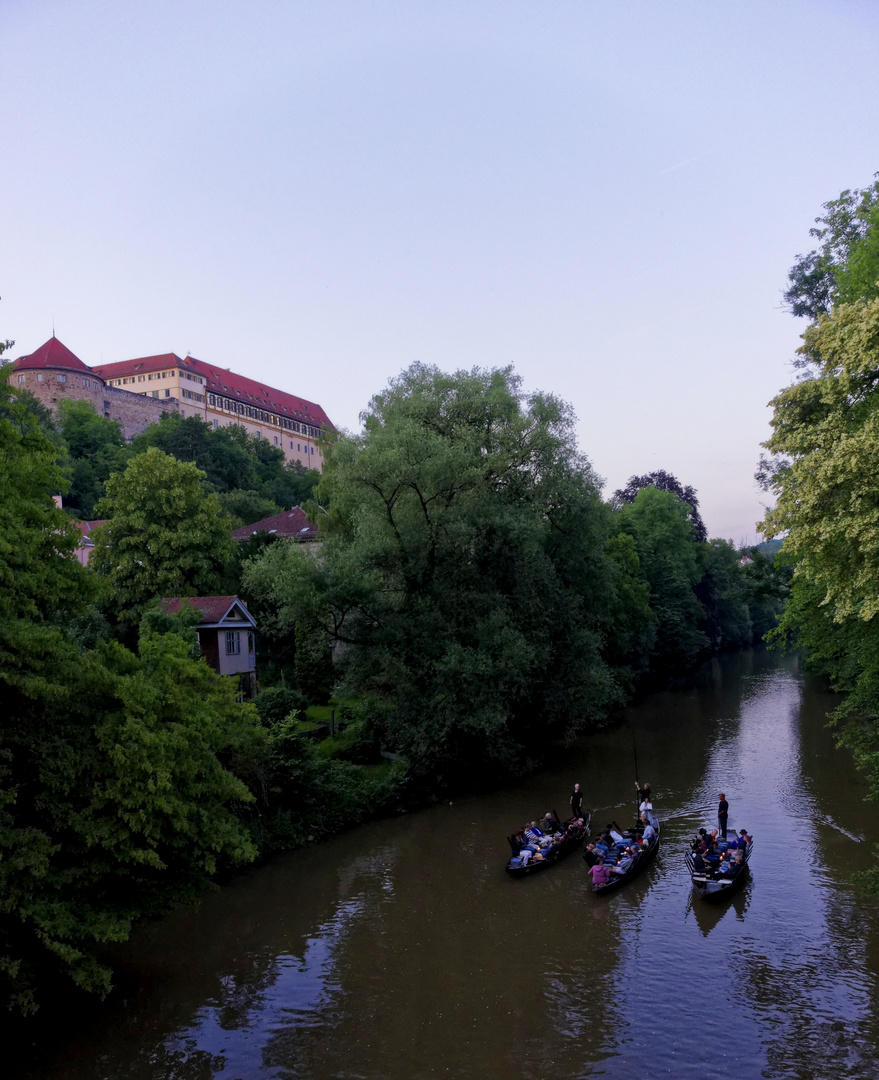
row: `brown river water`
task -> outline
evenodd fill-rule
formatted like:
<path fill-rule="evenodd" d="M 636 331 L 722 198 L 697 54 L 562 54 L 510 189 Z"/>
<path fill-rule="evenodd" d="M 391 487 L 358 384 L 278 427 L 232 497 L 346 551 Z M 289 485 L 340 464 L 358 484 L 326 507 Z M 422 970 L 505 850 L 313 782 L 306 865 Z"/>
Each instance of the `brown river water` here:
<path fill-rule="evenodd" d="M 870 864 L 878 834 L 875 805 L 864 803 L 865 785 L 824 724 L 836 700 L 789 659 L 755 650 L 712 661 L 695 688 L 656 695 L 627 711 L 624 724 L 560 750 L 555 765 L 512 788 L 370 825 L 249 872 L 191 909 L 141 929 L 125 950 L 118 992 L 70 1030 L 56 1027 L 37 1040 L 9 1080 L 267 1080 L 277 1078 L 529 1078 L 871 1078 L 879 1075 L 879 908 L 853 891 L 849 874 Z M 598 823 L 630 821 L 634 808 L 633 731 L 641 779 L 650 781 L 664 832 L 659 860 L 645 874 L 609 897 L 593 896 L 580 855 L 519 881 L 505 875 L 506 832 L 548 809 L 564 810 L 574 780 L 580 782 Z M 683 857 L 685 841 L 701 825 L 711 824 L 721 789 L 730 801 L 730 825 L 755 834 L 751 881 L 721 907 L 692 897 Z"/>

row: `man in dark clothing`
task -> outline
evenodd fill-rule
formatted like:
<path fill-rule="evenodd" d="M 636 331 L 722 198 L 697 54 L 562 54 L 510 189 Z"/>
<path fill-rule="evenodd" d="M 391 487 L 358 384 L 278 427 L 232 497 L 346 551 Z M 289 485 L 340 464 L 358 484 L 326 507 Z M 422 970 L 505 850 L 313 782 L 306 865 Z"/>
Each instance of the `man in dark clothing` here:
<path fill-rule="evenodd" d="M 718 828 L 722 839 L 726 840 L 727 834 L 727 823 L 729 806 L 724 793 L 719 793 L 718 820 Z"/>
<path fill-rule="evenodd" d="M 579 783 L 575 783 L 573 791 L 570 800 L 571 809 L 573 818 L 578 818 L 582 816 L 582 807 L 583 797 Z"/>

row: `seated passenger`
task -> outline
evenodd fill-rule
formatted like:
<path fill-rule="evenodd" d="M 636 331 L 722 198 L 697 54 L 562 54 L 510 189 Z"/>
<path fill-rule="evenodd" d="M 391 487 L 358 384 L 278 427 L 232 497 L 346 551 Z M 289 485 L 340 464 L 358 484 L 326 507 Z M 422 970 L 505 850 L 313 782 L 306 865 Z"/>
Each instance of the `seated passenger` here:
<path fill-rule="evenodd" d="M 627 848 L 619 860 L 615 867 L 611 868 L 613 872 L 619 875 L 625 874 L 632 866 L 634 859 L 633 855 L 630 849 Z"/>
<path fill-rule="evenodd" d="M 701 854 L 697 851 L 692 854 L 692 866 L 695 873 L 703 874 L 707 872 L 708 868 Z"/>
<path fill-rule="evenodd" d="M 747 833 L 745 829 L 740 830 L 740 837 L 744 844 L 746 846 L 751 844 L 753 838 Z"/>
<path fill-rule="evenodd" d="M 616 829 L 609 825 L 607 830 L 615 845 L 620 845 L 625 844 L 625 839 Z"/>
<path fill-rule="evenodd" d="M 642 838 L 645 844 L 649 844 L 656 836 L 656 831 L 653 826 L 654 825 L 648 823 L 643 831 Z"/>
<path fill-rule="evenodd" d="M 590 842 L 586 847 L 583 857 L 589 866 L 592 866 L 602 860 L 602 855 L 597 849 L 595 843 Z"/>
<path fill-rule="evenodd" d="M 610 881 L 610 869 L 602 862 L 600 862 L 590 868 L 589 873 L 592 878 L 593 885 L 603 885 Z"/>
<path fill-rule="evenodd" d="M 525 836 L 537 840 L 538 840 L 544 835 L 543 831 L 538 827 L 536 821 L 532 821 L 529 826 L 525 829 Z"/>

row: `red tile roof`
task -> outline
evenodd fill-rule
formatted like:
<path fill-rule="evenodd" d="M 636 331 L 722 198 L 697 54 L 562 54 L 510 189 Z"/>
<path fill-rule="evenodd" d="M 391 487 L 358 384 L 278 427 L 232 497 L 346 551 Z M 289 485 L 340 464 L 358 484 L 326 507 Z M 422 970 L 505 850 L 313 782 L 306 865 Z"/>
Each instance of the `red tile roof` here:
<path fill-rule="evenodd" d="M 93 369 L 99 376 L 107 380 L 136 374 L 176 368 L 194 370 L 189 363 L 172 353 L 158 355 L 139 358 L 98 366 Z"/>
<path fill-rule="evenodd" d="M 73 370 L 92 375 L 92 370 L 77 357 L 53 335 L 50 339 L 31 354 L 20 357 L 14 361 L 13 367 L 17 369 L 54 369 Z"/>
<path fill-rule="evenodd" d="M 99 526 L 105 524 L 108 519 L 101 519 L 89 521 L 74 521 L 75 526 L 80 530 L 83 539 L 82 542 L 92 544 L 93 547 L 93 542 L 90 537 L 90 533 Z"/>
<path fill-rule="evenodd" d="M 300 507 L 293 507 L 291 511 L 269 517 L 252 524 L 244 526 L 232 532 L 232 538 L 241 541 L 246 541 L 253 535 L 260 532 L 273 534 L 281 538 L 287 538 L 302 542 L 317 539 L 318 535 L 318 527 L 308 519 Z"/>
<path fill-rule="evenodd" d="M 106 380 L 172 368 L 177 368 L 199 374 L 205 381 L 206 392 L 216 394 L 318 427 L 332 429 L 333 425 L 322 408 L 314 403 L 190 356 L 183 359 L 172 353 L 144 357 L 96 367 L 95 372 Z"/>
<path fill-rule="evenodd" d="M 215 623 L 220 622 L 234 604 L 238 603 L 246 610 L 246 606 L 237 595 L 222 596 L 195 597 L 183 598 L 163 598 L 161 602 L 163 610 L 169 615 L 177 613 L 186 601 L 203 612 L 202 623 Z"/>

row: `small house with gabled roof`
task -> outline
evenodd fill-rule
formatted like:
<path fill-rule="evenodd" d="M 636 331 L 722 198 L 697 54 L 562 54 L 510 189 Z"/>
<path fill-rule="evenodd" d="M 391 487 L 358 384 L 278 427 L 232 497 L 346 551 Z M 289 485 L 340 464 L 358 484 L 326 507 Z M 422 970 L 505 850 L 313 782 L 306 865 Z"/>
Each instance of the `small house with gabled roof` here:
<path fill-rule="evenodd" d="M 256 689 L 256 662 L 255 644 L 256 622 L 244 603 L 237 595 L 182 598 L 166 598 L 162 600 L 162 609 L 169 615 L 179 612 L 187 602 L 201 612 L 201 619 L 196 628 L 202 656 L 213 669 L 222 675 L 239 676 L 243 690 L 252 696 Z"/>

